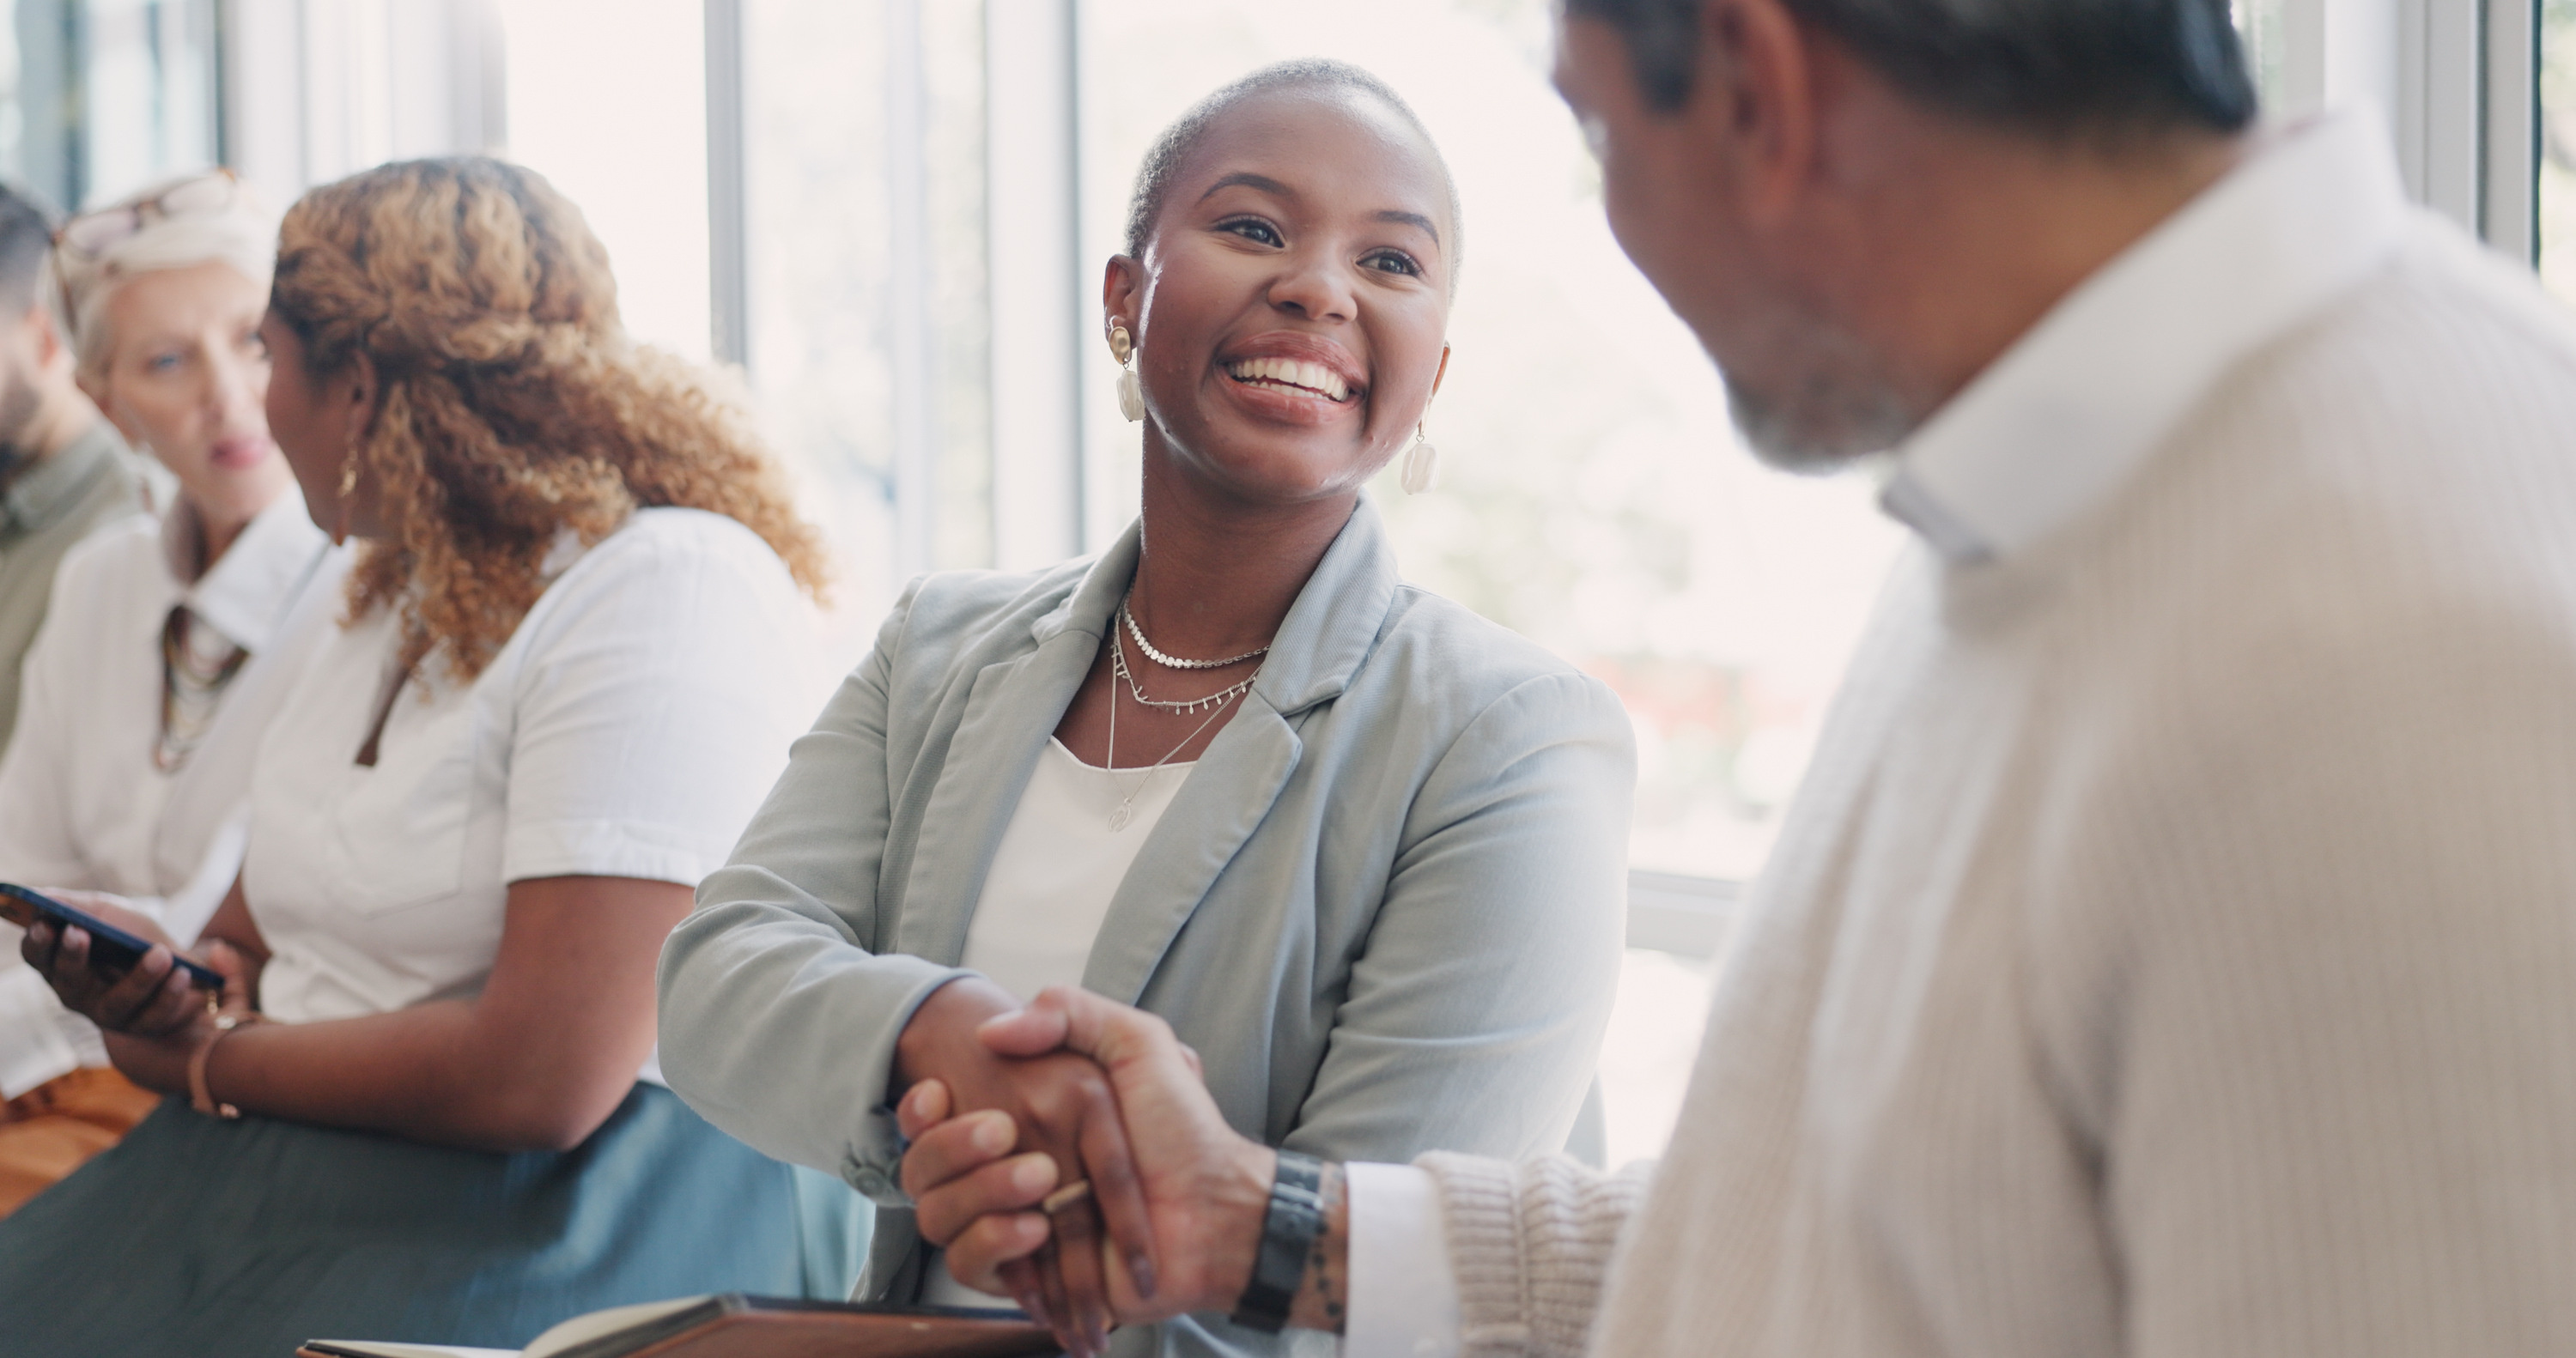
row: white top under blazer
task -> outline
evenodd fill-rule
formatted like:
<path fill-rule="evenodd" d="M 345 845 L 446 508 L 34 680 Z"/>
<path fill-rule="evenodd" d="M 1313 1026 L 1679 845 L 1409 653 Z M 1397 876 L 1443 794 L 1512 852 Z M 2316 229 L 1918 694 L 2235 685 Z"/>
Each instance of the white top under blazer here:
<path fill-rule="evenodd" d="M 1194 768 L 1194 761 L 1144 768 L 1105 768 L 1084 763 L 1059 741 L 1050 738 L 1008 823 L 974 910 L 961 963 L 1026 1001 L 1051 984 L 1078 985 L 1112 900 L 1139 851 Z M 1131 815 L 1121 829 L 1109 824 L 1123 802 Z"/>
<path fill-rule="evenodd" d="M 1134 859 L 1194 769 L 1195 761 L 1136 768 L 1090 766 L 1051 737 L 1012 813 L 973 913 L 960 965 L 987 978 L 1025 1002 L 1050 985 L 1079 985 L 1108 910 Z M 924 1272 L 925 1303 L 1008 1308 L 1009 1301 L 965 1287 L 940 1267 Z M 1112 829 L 1113 815 L 1124 803 L 1130 817 Z"/>

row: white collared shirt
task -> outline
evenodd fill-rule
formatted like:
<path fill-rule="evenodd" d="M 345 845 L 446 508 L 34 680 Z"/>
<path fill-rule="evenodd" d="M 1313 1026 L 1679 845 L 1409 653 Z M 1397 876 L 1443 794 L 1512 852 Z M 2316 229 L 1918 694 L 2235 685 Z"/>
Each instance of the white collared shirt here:
<path fill-rule="evenodd" d="M 292 486 L 247 525 L 215 565 L 192 583 L 179 578 L 163 523 L 140 515 L 100 530 L 65 557 L 45 626 L 26 659 L 20 722 L 0 766 L 0 879 L 31 886 L 95 890 L 121 895 L 183 942 L 192 941 L 231 885 L 241 854 L 240 806 L 248 789 L 247 759 L 226 756 L 240 692 L 259 683 L 260 663 L 288 612 L 307 591 L 331 591 L 340 576 L 325 539 Z M 82 1065 L 104 1065 L 106 1055 L 92 1027 L 62 1008 L 38 975 L 17 957 L 17 929 L 0 924 L 0 1097 L 13 1097 Z M 204 624 L 254 657 L 224 691 L 206 742 L 174 773 L 155 762 L 163 700 L 162 634 L 170 609 L 183 603 Z"/>
<path fill-rule="evenodd" d="M 2338 299 L 2400 249 L 2411 219 L 2383 130 L 2369 117 L 2347 113 L 2275 134 L 2242 164 L 2078 286 L 1929 420 L 1899 451 L 1881 503 L 1948 562 L 1971 563 L 2011 557 L 2069 528 L 2108 502 L 2247 361 Z M 1345 1351 L 1352 1358 L 1446 1358 L 1459 1350 L 1460 1283 L 1435 1219 L 1438 1197 L 1427 1172 L 1413 1167 L 1354 1166 L 1350 1182 L 1351 1262 Z"/>
<path fill-rule="evenodd" d="M 588 874 L 694 885 L 725 858 L 821 701 L 813 612 L 770 547 L 737 521 L 693 509 L 644 509 L 588 552 L 573 553 L 506 643 L 473 681 L 459 684 L 433 655 L 392 704 L 372 768 L 356 764 L 398 645 L 398 621 L 383 608 L 346 629 L 328 621 L 257 758 L 243 889 L 271 956 L 262 978 L 262 1007 L 273 1020 L 304 1023 L 370 1015 L 479 992 L 498 954 L 511 882 Z"/>
<path fill-rule="evenodd" d="M 1951 561 L 2009 555 L 2056 531 L 2112 495 L 2195 409 L 2250 356 L 2335 300 L 2396 250 L 2409 210 L 2383 131 L 2369 115 L 2333 115 L 2276 133 L 2241 165 L 2075 288 L 1906 441 L 1882 495 L 1884 508 Z"/>

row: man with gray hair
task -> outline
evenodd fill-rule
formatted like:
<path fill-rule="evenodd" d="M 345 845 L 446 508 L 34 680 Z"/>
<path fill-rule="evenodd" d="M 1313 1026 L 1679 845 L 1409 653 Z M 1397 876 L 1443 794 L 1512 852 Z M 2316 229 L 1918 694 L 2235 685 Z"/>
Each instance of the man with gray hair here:
<path fill-rule="evenodd" d="M 56 571 L 66 552 L 96 527 L 141 508 L 140 484 L 127 448 L 76 385 L 74 359 L 41 292 L 54 226 L 54 212 L 23 189 L 0 183 L 0 749 L 5 749 L 16 722 L 23 661 L 46 614 Z"/>
<path fill-rule="evenodd" d="M 1352 1358 L 1404 1355 L 2359 1355 L 2576 1353 L 2576 569 L 2576 331 L 2529 279 L 2404 199 L 2384 134 L 2366 117 L 2250 131 L 2254 103 L 2223 0 L 1565 0 L 1557 81 L 1600 153 L 1612 228 L 1723 370 L 1747 435 L 1771 462 L 1821 470 L 1890 448 L 1884 503 L 1921 541 L 1891 582 L 1741 930 L 1667 1158 L 1611 1177 L 1571 1164 L 1428 1156 L 1414 1166 L 1320 1166 L 1234 1137 L 1157 1021 L 1081 992 L 1053 991 L 983 1034 L 1007 1054 L 1072 1046 L 1108 1069 L 1152 1211 L 1149 1286 L 1112 1289 L 1122 1317 L 1216 1308 L 1342 1333 Z M 919 1224 L 970 1281 L 1077 1232 L 1057 1180 L 1120 1170 L 1025 1165 L 989 1112 L 945 1120 L 944 1090 L 904 1096 Z"/>

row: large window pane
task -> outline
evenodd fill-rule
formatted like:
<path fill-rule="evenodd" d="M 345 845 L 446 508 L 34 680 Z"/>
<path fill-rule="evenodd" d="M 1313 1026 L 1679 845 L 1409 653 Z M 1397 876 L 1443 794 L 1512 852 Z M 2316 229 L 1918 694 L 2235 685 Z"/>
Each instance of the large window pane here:
<path fill-rule="evenodd" d="M 983 195 L 982 7 L 902 0 L 856 6 L 841 0 L 749 0 L 743 5 L 750 374 L 774 433 L 800 473 L 809 510 L 831 532 L 839 564 L 836 650 L 854 664 L 903 579 L 929 569 L 988 565 L 992 561 Z"/>
<path fill-rule="evenodd" d="M 537 170 L 580 207 L 607 249 L 619 283 L 621 312 L 629 330 L 641 339 L 700 360 L 710 353 L 703 23 L 700 0 L 512 0 L 500 7 L 507 46 L 509 152 L 512 158 Z"/>
<path fill-rule="evenodd" d="M 2287 50 L 2284 23 L 2285 0 L 2233 0 L 2231 11 L 2262 102 L 2267 108 L 2278 108 L 2284 99 Z"/>
<path fill-rule="evenodd" d="M 174 173 L 217 162 L 216 0 L 20 0 L 0 6 L 9 21 L 0 27 L 0 171 L 68 209 L 104 202 Z"/>
<path fill-rule="evenodd" d="M 175 4 L 169 0 L 89 0 L 84 17 L 87 59 L 84 197 L 88 202 L 104 201 L 146 185 L 178 169 L 197 169 L 216 162 L 215 5 L 211 0 Z"/>
<path fill-rule="evenodd" d="M 803 511 L 827 531 L 835 559 L 833 653 L 854 665 L 904 577 L 930 568 L 989 564 L 991 557 L 983 277 L 981 6 L 916 0 L 739 0 L 741 115 L 746 377 L 755 406 L 797 480 Z M 580 206 L 612 255 L 628 329 L 640 338 L 702 361 L 712 356 L 706 7 L 701 0 L 512 0 L 506 6 L 509 154 L 543 172 Z"/>
<path fill-rule="evenodd" d="M 2576 0 L 2541 0 L 2541 67 L 2540 80 L 2541 152 L 2538 189 L 2540 251 L 2539 266 L 2544 283 L 2562 299 L 2576 300 Z"/>

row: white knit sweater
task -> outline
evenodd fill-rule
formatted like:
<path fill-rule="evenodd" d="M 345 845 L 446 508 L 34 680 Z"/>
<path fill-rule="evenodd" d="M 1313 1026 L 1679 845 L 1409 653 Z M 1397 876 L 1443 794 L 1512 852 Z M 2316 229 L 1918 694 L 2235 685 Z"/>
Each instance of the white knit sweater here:
<path fill-rule="evenodd" d="M 1947 554 L 1921 553 L 1890 586 L 1723 979 L 1678 1132 L 1651 1180 L 1606 1181 L 1573 1166 L 1434 1157 L 1470 1354 L 1575 1355 L 2051 1355 L 2528 1355 L 2576 1353 L 2576 332 L 2527 280 L 2396 201 L 2392 175 L 2355 168 L 2349 127 L 2304 136 L 2232 177 L 2323 175 L 2331 188 L 2218 205 L 2083 290 L 1985 378 L 1970 428 L 1944 417 L 1911 490 Z M 2144 403 L 2121 395 L 2233 326 L 2229 363 Z M 2121 292 L 2181 298 L 2172 320 L 2109 327 Z"/>

